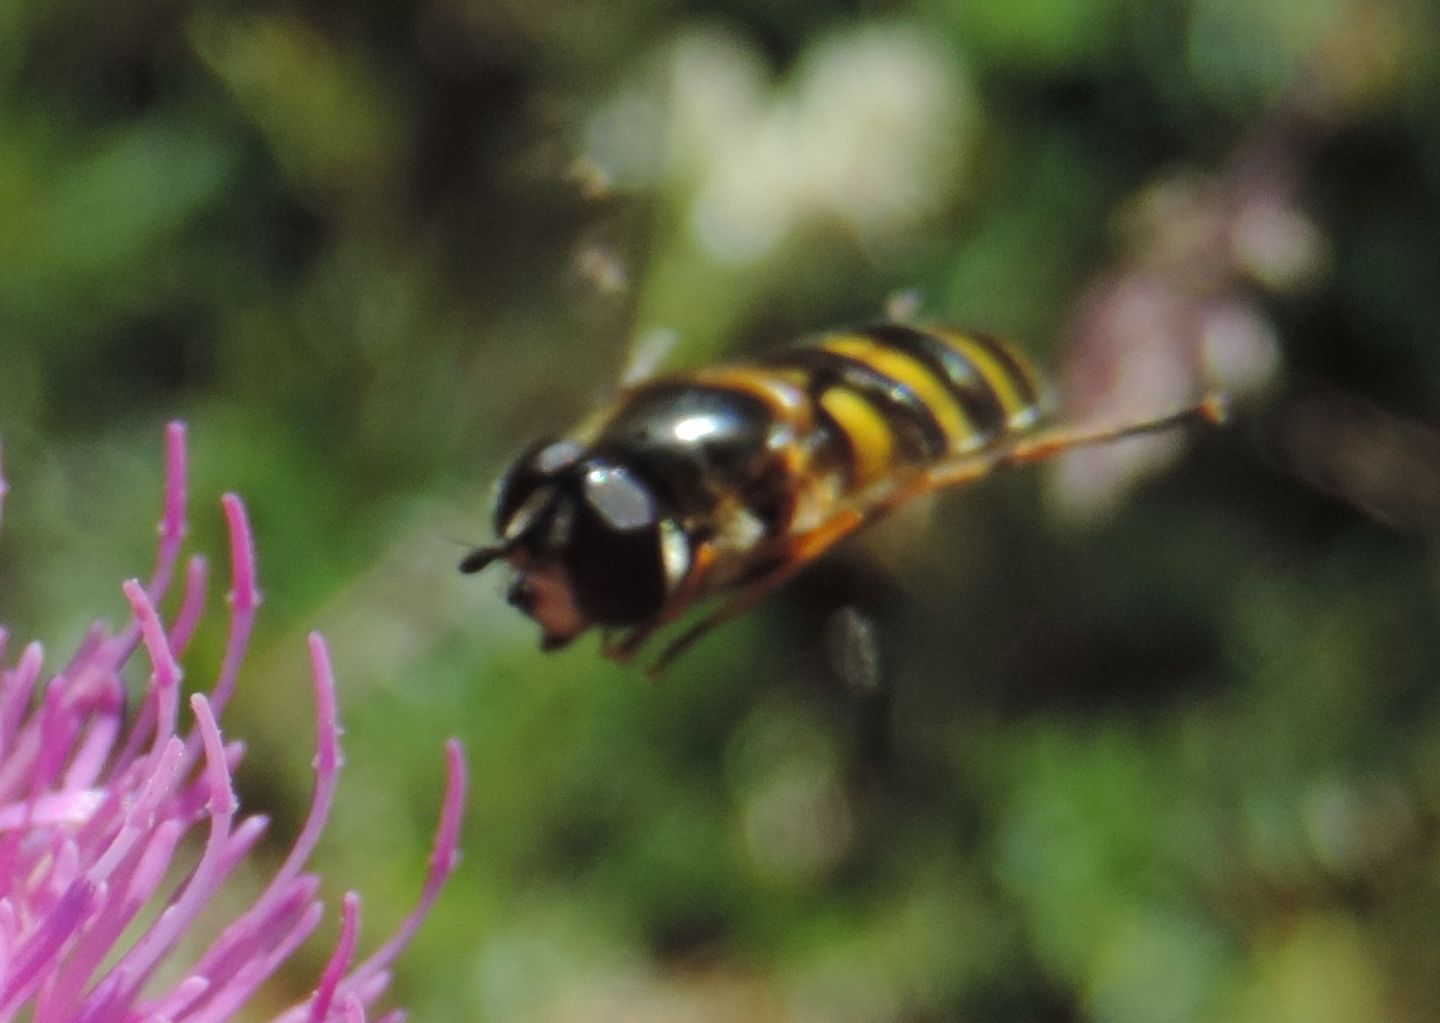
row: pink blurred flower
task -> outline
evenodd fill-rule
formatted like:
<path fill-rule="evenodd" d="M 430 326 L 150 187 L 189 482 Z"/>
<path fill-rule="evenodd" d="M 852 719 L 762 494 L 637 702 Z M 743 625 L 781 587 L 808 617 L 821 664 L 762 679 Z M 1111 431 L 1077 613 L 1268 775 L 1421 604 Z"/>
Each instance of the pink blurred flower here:
<path fill-rule="evenodd" d="M 244 746 L 223 741 L 217 723 L 233 691 L 259 601 L 251 534 L 240 499 L 227 494 L 222 502 L 230 536 L 232 581 L 228 646 L 212 689 L 189 697 L 193 720 L 186 733 L 179 732 L 180 660 L 201 615 L 207 572 L 203 557 L 190 558 L 178 610 L 167 623 L 157 610 L 177 565 L 186 529 L 186 455 L 184 426 L 172 424 L 167 435 L 165 499 L 156 568 L 150 584 L 124 583 L 133 618 L 117 633 L 96 624 L 62 668 L 46 670 L 41 644 L 30 642 L 7 668 L 7 633 L 0 628 L 0 1023 L 116 1023 L 145 1020 L 214 1023 L 230 1020 L 316 927 L 322 916 L 317 875 L 303 872 L 332 806 L 340 760 L 334 681 L 323 639 L 310 635 L 317 728 L 316 780 L 309 815 L 287 858 L 254 903 L 206 943 L 195 922 L 260 838 L 268 823 L 264 816 L 242 817 L 230 782 Z M 311 996 L 276 1018 L 284 1023 L 363 1022 L 388 983 L 390 965 L 418 928 L 458 860 L 458 833 L 465 788 L 464 754 L 453 739 L 447 746 L 448 775 L 429 871 L 418 904 L 391 939 L 359 964 L 354 963 L 360 899 L 352 892 L 343 899 L 340 939 Z M 142 646 L 150 666 L 149 686 L 127 720 L 122 670 Z M 176 852 L 186 840 L 203 843 L 193 868 L 175 884 Z M 396 1009 L 381 1020 L 404 1018 Z"/>
<path fill-rule="evenodd" d="M 1230 400 L 1245 403 L 1265 393 L 1282 370 L 1279 332 L 1266 308 L 1265 295 L 1303 289 L 1322 273 L 1326 260 L 1326 239 L 1303 208 L 1307 166 L 1325 125 L 1290 104 L 1283 104 L 1236 147 L 1223 167 L 1209 174 L 1176 174 L 1149 185 L 1131 206 L 1124 254 L 1085 288 L 1064 331 L 1065 354 L 1061 369 L 1063 404 L 1068 418 L 1075 422 L 1139 420 L 1192 404 L 1205 392 L 1224 392 Z M 1108 510 L 1137 482 L 1172 461 L 1184 445 L 1184 434 L 1172 433 L 1079 450 L 1059 460 L 1051 478 L 1053 494 L 1070 514 L 1091 515 Z"/>

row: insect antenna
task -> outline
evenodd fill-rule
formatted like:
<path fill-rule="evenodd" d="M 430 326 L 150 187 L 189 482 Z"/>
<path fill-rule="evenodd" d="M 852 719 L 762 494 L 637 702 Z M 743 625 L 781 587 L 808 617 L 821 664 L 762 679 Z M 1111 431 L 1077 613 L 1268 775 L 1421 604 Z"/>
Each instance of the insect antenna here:
<path fill-rule="evenodd" d="M 503 545 L 490 545 L 474 549 L 462 559 L 459 565 L 460 572 L 464 574 L 473 574 L 483 570 L 494 561 L 504 556 L 507 552 L 507 547 Z"/>

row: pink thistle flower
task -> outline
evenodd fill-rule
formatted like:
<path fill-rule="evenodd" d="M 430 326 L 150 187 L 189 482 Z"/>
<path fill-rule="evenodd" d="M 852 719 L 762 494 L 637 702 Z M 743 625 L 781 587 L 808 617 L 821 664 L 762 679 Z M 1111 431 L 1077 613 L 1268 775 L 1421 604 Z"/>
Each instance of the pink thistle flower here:
<path fill-rule="evenodd" d="M 6 631 L 0 627 L 0 1023 L 19 1018 L 36 1023 L 223 1023 L 233 1017 L 320 923 L 319 878 L 304 870 L 332 806 L 341 759 L 333 674 L 323 639 L 309 636 L 317 727 L 316 779 L 309 814 L 288 856 L 255 902 L 208 942 L 193 932 L 195 921 L 265 832 L 266 817 L 241 815 L 231 782 L 244 746 L 223 741 L 218 722 L 235 686 L 259 602 L 252 537 L 241 500 L 229 494 L 222 500 L 231 546 L 230 620 L 226 651 L 211 691 L 188 698 L 193 722 L 180 733 L 180 663 L 201 614 L 207 574 L 204 558 L 190 558 L 176 615 L 167 623 L 157 609 L 172 580 L 186 533 L 186 454 L 184 426 L 172 423 L 167 434 L 165 498 L 156 566 L 150 584 L 124 583 L 133 618 L 118 633 L 94 625 L 64 667 L 46 672 L 41 644 L 31 643 L 8 665 Z M 462 749 L 453 739 L 447 745 L 447 779 L 429 871 L 417 905 L 388 942 L 356 964 L 360 898 L 352 891 L 343 900 L 340 938 L 311 996 L 276 1018 L 281 1023 L 362 1023 L 388 984 L 390 966 L 424 919 L 458 860 L 458 836 L 466 782 Z M 122 669 L 143 648 L 150 667 L 149 685 L 127 724 Z M 169 882 L 177 849 L 186 840 L 201 843 L 197 861 L 180 883 Z M 404 1015 L 393 1010 L 379 1019 L 397 1021 Z"/>

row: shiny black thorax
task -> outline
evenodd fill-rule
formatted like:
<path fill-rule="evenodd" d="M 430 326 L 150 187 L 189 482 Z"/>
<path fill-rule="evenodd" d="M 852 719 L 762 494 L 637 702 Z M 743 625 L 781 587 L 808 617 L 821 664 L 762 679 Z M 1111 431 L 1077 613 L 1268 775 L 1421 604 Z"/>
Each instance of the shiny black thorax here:
<path fill-rule="evenodd" d="M 657 381 L 632 392 L 600 429 L 591 446 L 592 453 L 627 467 L 648 485 L 662 506 L 679 520 L 692 542 L 706 539 L 724 524 L 716 518 L 741 509 L 754 516 L 766 535 L 785 531 L 793 495 L 778 452 L 788 441 L 787 429 L 760 398 L 731 389 L 680 382 Z"/>

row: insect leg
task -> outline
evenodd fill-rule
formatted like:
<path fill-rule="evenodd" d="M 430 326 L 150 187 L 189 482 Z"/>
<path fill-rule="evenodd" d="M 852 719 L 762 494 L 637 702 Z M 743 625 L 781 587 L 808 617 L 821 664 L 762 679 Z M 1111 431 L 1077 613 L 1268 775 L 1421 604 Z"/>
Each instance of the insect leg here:
<path fill-rule="evenodd" d="M 716 557 L 714 546 L 707 542 L 700 542 L 694 549 L 690 568 L 661 613 L 651 621 L 633 627 L 623 637 L 615 638 L 609 632 L 603 637 L 601 652 L 607 658 L 622 664 L 629 661 L 653 633 L 684 613 L 701 594 Z"/>
<path fill-rule="evenodd" d="M 833 545 L 874 519 L 870 509 L 843 509 L 806 534 L 792 538 L 775 567 L 747 583 L 720 606 L 707 614 L 668 644 L 659 656 L 645 671 L 652 678 L 658 678 L 678 656 L 715 627 L 732 618 L 743 613 L 782 586 Z"/>
<path fill-rule="evenodd" d="M 602 637 L 601 650 L 602 656 L 619 664 L 627 664 L 654 632 L 670 619 L 663 616 L 651 621 L 631 628 L 622 634 L 617 630 L 607 630 Z"/>
<path fill-rule="evenodd" d="M 1134 422 L 1087 427 L 1061 426 L 1018 438 L 1011 443 L 940 463 L 927 470 L 918 486 L 905 487 L 892 501 L 892 507 L 922 493 L 971 482 L 999 469 L 1036 463 L 1079 447 L 1107 443 L 1131 437 L 1163 432 L 1192 422 L 1204 422 L 1216 425 L 1223 423 L 1227 415 L 1225 395 L 1213 391 L 1196 404 L 1153 418 Z"/>

